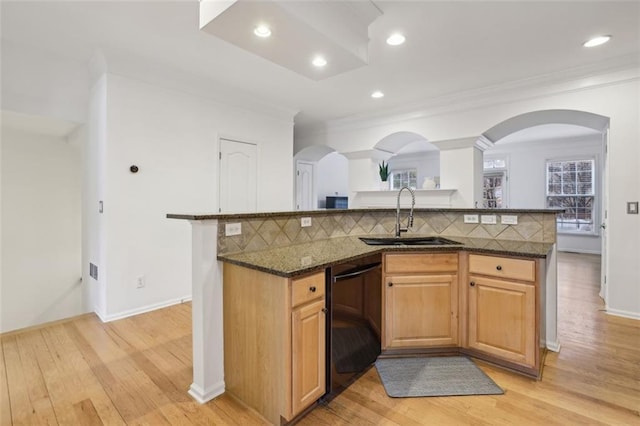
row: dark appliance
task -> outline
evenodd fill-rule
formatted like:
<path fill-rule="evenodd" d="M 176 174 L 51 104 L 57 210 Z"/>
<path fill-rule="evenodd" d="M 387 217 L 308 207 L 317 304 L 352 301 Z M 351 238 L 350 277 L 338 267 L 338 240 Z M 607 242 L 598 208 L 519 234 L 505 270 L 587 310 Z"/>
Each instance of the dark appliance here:
<path fill-rule="evenodd" d="M 327 196 L 326 199 L 326 208 L 329 209 L 347 209 L 348 207 L 348 197 L 346 196 Z"/>
<path fill-rule="evenodd" d="M 381 351 L 381 301 L 382 297 L 381 264 L 381 255 L 377 254 L 353 260 L 329 268 L 327 275 L 327 305 L 329 310 L 327 317 L 327 351 L 326 355 L 327 365 L 327 394 L 321 399 L 328 402 L 356 379 L 374 363 Z"/>

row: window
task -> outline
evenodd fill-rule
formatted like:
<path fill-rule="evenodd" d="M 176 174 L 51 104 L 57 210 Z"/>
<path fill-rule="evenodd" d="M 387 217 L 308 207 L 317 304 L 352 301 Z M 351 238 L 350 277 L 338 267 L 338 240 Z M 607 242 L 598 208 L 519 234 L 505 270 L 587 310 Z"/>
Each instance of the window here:
<path fill-rule="evenodd" d="M 407 186 L 412 189 L 416 189 L 417 185 L 417 169 L 411 169 L 409 170 L 404 170 L 392 171 L 391 176 L 392 189 L 399 189 L 403 187 L 403 186 Z"/>
<path fill-rule="evenodd" d="M 505 175 L 504 173 L 484 173 L 483 198 L 483 208 L 500 208 L 504 207 L 503 202 L 503 194 Z"/>
<path fill-rule="evenodd" d="M 483 188 L 483 208 L 507 208 L 507 175 L 508 167 L 507 156 L 484 158 L 483 163 L 484 167 Z"/>
<path fill-rule="evenodd" d="M 547 161 L 547 185 L 546 198 L 547 207 L 565 209 L 564 213 L 557 215 L 557 228 L 559 232 L 578 232 L 595 233 L 594 221 L 595 193 L 594 174 L 595 162 L 592 158 L 587 160 Z"/>

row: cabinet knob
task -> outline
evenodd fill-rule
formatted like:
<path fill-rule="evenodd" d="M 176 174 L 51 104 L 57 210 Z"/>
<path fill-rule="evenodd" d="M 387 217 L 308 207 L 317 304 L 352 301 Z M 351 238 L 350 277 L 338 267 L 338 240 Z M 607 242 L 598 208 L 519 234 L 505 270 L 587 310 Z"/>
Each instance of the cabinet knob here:
<path fill-rule="evenodd" d="M 497 265 L 496 269 L 499 271 L 503 270 L 502 269 L 502 266 L 501 265 Z"/>
<path fill-rule="evenodd" d="M 312 286 L 308 289 L 312 292 L 316 292 L 316 287 L 314 286 Z"/>
<path fill-rule="evenodd" d="M 326 314 L 328 311 L 329 310 L 325 307 L 326 308 L 322 308 L 322 312 Z"/>
<path fill-rule="evenodd" d="M 390 281 L 388 284 L 389 287 L 392 287 L 393 285 L 392 281 L 391 283 Z"/>
<path fill-rule="evenodd" d="M 471 281 L 470 284 L 471 287 L 474 287 L 475 286 L 475 282 Z"/>

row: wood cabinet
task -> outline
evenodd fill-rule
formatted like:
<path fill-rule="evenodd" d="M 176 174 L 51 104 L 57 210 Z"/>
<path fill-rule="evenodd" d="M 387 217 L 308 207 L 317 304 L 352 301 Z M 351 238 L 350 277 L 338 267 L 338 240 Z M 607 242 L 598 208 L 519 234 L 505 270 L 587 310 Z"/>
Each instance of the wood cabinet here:
<path fill-rule="evenodd" d="M 231 264 L 225 262 L 223 279 L 224 309 L 224 360 L 226 392 L 230 393 L 261 414 L 272 424 L 290 421 L 324 394 L 326 385 L 325 368 L 325 327 L 326 323 L 325 294 L 325 275 L 323 271 L 299 278 L 289 279 Z"/>
<path fill-rule="evenodd" d="M 317 297 L 310 302 L 296 307 L 292 312 L 292 412 L 294 416 L 299 413 L 321 397 L 325 393 L 326 383 L 325 343 L 326 339 L 325 328 L 326 330 L 325 301 L 324 292 L 321 297 Z M 321 278 L 324 286 L 324 273 L 311 276 L 305 284 L 313 289 L 317 284 L 313 282 Z M 294 281 L 293 286 L 299 284 Z"/>
<path fill-rule="evenodd" d="M 458 253 L 397 253 L 385 255 L 384 265 L 384 316 L 383 349 L 420 348 L 458 345 Z"/>
<path fill-rule="evenodd" d="M 468 265 L 469 270 L 467 287 L 468 295 L 468 347 L 489 355 L 533 369 L 538 371 L 539 365 L 538 343 L 539 337 L 536 268 L 536 260 L 470 254 Z"/>

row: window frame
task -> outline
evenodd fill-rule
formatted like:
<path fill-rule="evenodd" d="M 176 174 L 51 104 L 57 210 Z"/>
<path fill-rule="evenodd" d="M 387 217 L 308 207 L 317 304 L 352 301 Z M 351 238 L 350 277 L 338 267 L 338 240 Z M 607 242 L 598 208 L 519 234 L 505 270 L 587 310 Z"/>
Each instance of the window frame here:
<path fill-rule="evenodd" d="M 553 158 L 547 158 L 545 161 L 545 171 L 544 173 L 545 179 L 544 202 L 545 208 L 556 208 L 549 206 L 549 197 L 581 197 L 581 195 L 550 195 L 549 192 L 549 164 L 554 163 L 581 162 L 588 161 L 592 162 L 591 184 L 592 191 L 592 195 L 582 195 L 582 197 L 592 197 L 591 210 L 592 230 L 571 229 L 561 228 L 561 215 L 556 215 L 556 230 L 557 234 L 581 236 L 600 236 L 599 220 L 600 210 L 599 204 L 600 202 L 600 183 L 598 179 L 599 173 L 599 164 L 597 155 L 589 156 L 573 156 Z"/>
<path fill-rule="evenodd" d="M 396 174 L 402 174 L 407 173 L 407 179 L 406 179 L 408 187 L 414 190 L 418 188 L 417 186 L 418 182 L 418 173 L 417 168 L 408 168 L 406 169 L 396 169 L 390 170 L 390 177 L 389 175 L 390 183 L 390 190 L 398 190 L 402 188 L 402 186 L 396 188 L 394 184 L 394 178 Z M 411 186 L 411 183 L 409 175 L 412 171 L 415 175 L 415 186 Z"/>

